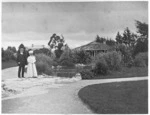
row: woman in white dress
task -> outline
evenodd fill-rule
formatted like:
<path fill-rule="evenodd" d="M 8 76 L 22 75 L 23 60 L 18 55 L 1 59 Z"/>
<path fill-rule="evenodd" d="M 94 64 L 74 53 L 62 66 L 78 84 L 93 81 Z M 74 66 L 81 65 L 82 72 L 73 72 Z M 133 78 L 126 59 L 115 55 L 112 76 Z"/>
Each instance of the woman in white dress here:
<path fill-rule="evenodd" d="M 36 60 L 35 56 L 33 55 L 33 51 L 31 51 L 33 50 L 29 51 L 30 56 L 27 58 L 28 64 L 27 69 L 27 73 L 28 77 L 37 77 L 37 72 L 35 64 Z"/>

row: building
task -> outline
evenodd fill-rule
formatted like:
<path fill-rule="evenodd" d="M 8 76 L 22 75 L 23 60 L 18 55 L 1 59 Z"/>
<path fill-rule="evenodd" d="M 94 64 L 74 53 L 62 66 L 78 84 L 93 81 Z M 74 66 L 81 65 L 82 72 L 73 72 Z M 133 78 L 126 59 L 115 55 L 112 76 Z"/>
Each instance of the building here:
<path fill-rule="evenodd" d="M 87 52 L 91 54 L 90 55 L 94 57 L 98 54 L 100 53 L 104 53 L 108 51 L 109 49 L 110 51 L 110 46 L 106 45 L 108 44 L 103 43 L 99 43 L 94 41 L 95 42 L 91 42 L 85 45 L 75 48 L 74 51 L 78 51 L 82 50 Z"/>
<path fill-rule="evenodd" d="M 36 50 L 37 49 L 47 48 L 49 48 L 44 46 L 46 45 L 35 45 L 33 44 L 29 47 L 25 47 L 28 49 Z"/>

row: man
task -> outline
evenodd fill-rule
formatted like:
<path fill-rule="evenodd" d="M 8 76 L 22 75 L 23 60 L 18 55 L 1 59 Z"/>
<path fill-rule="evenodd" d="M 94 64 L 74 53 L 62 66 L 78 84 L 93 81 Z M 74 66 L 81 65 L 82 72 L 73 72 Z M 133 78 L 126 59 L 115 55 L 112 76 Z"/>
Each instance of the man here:
<path fill-rule="evenodd" d="M 21 77 L 24 78 L 25 65 L 27 65 L 27 56 L 25 50 L 25 48 L 23 44 L 22 43 L 19 47 L 19 49 L 17 55 L 17 62 L 19 67 L 18 70 L 18 77 L 21 78 Z M 19 75 L 21 74 L 22 76 Z M 20 73 L 22 72 L 22 74 Z"/>

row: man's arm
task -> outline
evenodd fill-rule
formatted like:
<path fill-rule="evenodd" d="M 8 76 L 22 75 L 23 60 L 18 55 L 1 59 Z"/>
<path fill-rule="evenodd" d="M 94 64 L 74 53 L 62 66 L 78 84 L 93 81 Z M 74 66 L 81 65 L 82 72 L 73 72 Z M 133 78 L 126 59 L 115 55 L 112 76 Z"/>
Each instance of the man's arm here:
<path fill-rule="evenodd" d="M 17 52 L 17 63 L 19 66 L 20 63 L 19 54 Z"/>

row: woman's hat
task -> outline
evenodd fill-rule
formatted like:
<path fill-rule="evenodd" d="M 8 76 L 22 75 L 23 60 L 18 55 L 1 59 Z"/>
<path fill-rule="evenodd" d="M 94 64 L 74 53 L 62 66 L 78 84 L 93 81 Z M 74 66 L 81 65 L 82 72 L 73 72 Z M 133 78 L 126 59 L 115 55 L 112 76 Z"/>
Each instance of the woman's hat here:
<path fill-rule="evenodd" d="M 33 54 L 33 51 L 31 50 L 30 49 L 29 54 Z"/>

